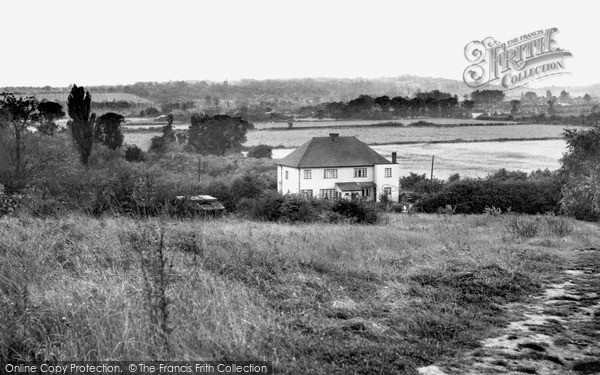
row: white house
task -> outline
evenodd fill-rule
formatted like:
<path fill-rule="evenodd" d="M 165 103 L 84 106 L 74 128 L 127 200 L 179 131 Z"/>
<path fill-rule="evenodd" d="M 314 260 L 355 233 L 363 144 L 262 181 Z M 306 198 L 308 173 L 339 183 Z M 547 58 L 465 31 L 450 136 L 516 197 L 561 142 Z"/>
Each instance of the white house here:
<path fill-rule="evenodd" d="M 284 158 L 277 161 L 277 172 L 278 190 L 280 194 L 297 194 L 325 198 L 344 198 L 348 199 L 360 197 L 370 201 L 379 201 L 382 194 L 386 194 L 393 201 L 398 201 L 398 196 L 400 171 L 399 166 L 396 162 L 396 153 L 392 153 L 392 162 L 388 160 L 355 137 L 340 137 L 337 133 L 332 133 L 327 137 L 314 137 Z"/>

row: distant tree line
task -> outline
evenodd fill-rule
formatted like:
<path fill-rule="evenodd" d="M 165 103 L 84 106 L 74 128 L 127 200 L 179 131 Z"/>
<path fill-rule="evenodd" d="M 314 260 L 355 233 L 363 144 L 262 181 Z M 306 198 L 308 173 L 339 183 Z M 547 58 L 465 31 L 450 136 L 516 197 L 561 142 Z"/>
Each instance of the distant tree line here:
<path fill-rule="evenodd" d="M 330 102 L 315 106 L 306 106 L 299 109 L 297 114 L 304 115 L 309 115 L 321 118 L 325 117 L 339 119 L 367 119 L 380 118 L 428 116 L 429 117 L 464 117 L 466 113 L 473 106 L 461 106 L 456 95 L 442 92 L 438 90 L 427 92 L 419 92 L 412 98 L 401 96 L 391 97 L 387 96 L 373 97 L 366 95 L 362 95 L 347 102 Z"/>

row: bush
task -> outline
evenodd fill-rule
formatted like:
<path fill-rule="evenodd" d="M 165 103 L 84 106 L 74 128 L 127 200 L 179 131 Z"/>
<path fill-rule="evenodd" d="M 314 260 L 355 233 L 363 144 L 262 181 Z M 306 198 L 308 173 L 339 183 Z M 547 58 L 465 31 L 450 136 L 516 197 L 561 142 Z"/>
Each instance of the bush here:
<path fill-rule="evenodd" d="M 157 109 L 153 107 L 149 107 L 143 111 L 143 115 L 146 116 L 152 117 L 156 117 L 161 115 L 161 112 Z"/>
<path fill-rule="evenodd" d="M 237 206 L 238 211 L 251 218 L 263 221 L 270 221 L 277 222 L 281 216 L 281 207 L 286 199 L 281 195 L 274 191 L 267 191 L 257 198 L 245 198 L 240 201 Z"/>
<path fill-rule="evenodd" d="M 295 195 L 286 196 L 279 209 L 280 213 L 279 221 L 288 222 L 315 222 L 318 218 L 318 212 L 312 204 L 311 201 L 303 197 Z"/>
<path fill-rule="evenodd" d="M 142 162 L 145 160 L 144 153 L 138 146 L 134 145 L 129 145 L 131 146 L 128 146 L 125 152 L 125 159 L 130 162 Z"/>
<path fill-rule="evenodd" d="M 4 187 L 1 183 L 0 186 L 0 217 L 10 214 L 15 212 L 15 211 L 21 204 L 23 200 L 22 196 L 18 194 L 14 194 L 6 195 Z"/>
<path fill-rule="evenodd" d="M 380 217 L 379 212 L 374 204 L 358 200 L 351 201 L 342 199 L 335 202 L 332 208 L 332 211 L 352 220 L 358 223 L 375 224 L 380 221 Z"/>
<path fill-rule="evenodd" d="M 539 217 L 533 218 L 529 218 L 523 217 L 519 215 L 511 215 L 508 225 L 508 231 L 516 237 L 526 239 L 535 237 L 538 233 L 539 227 Z"/>
<path fill-rule="evenodd" d="M 272 158 L 272 147 L 265 145 L 261 144 L 251 148 L 248 153 L 248 157 L 255 158 Z"/>
<path fill-rule="evenodd" d="M 505 181 L 489 180 L 459 180 L 445 186 L 438 192 L 424 197 L 417 203 L 417 207 L 422 211 L 431 213 L 435 212 L 439 207 L 456 206 L 456 213 L 463 214 L 480 214 L 486 212 L 486 207 L 493 207 L 497 210 L 508 211 L 531 214 L 550 212 L 555 212 L 559 209 L 560 193 L 560 185 L 557 181 L 548 179 L 536 181 L 527 181 L 509 180 Z"/>

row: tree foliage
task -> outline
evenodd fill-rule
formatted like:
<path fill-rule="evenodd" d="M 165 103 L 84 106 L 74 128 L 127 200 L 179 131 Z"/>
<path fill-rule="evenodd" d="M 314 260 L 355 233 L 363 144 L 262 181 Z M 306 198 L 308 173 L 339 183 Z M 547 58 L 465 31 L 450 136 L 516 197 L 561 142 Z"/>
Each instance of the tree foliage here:
<path fill-rule="evenodd" d="M 41 123 L 38 128 L 39 131 L 47 135 L 53 136 L 53 134 L 58 131 L 58 127 L 54 121 L 66 115 L 61 104 L 55 102 L 49 101 L 43 101 L 38 104 L 38 109 L 40 116 Z"/>
<path fill-rule="evenodd" d="M 567 152 L 561 160 L 561 173 L 565 182 L 563 189 L 562 207 L 565 212 L 579 219 L 595 221 L 600 220 L 600 123 L 589 129 L 566 129 L 563 136 L 567 144 Z"/>
<path fill-rule="evenodd" d="M 115 150 L 123 145 L 124 137 L 119 126 L 126 120 L 123 116 L 119 114 L 111 112 L 108 112 L 97 118 L 94 131 L 94 138 L 95 142 L 105 144 L 109 149 Z"/>
<path fill-rule="evenodd" d="M 83 87 L 79 87 L 74 84 L 68 97 L 68 113 L 71 119 L 69 124 L 74 141 L 79 152 L 82 163 L 86 165 L 91 154 L 94 137 L 94 132 L 95 114 L 90 114 L 91 104 L 91 96 L 87 90 Z"/>
<path fill-rule="evenodd" d="M 249 129 L 254 128 L 252 124 L 238 117 L 232 117 L 225 115 L 207 116 L 193 115 L 191 119 L 191 124 L 189 128 L 189 134 L 188 145 L 195 151 L 204 154 L 224 155 L 228 151 L 238 148 L 246 141 L 246 133 Z"/>
<path fill-rule="evenodd" d="M 267 145 L 261 144 L 250 149 L 248 153 L 248 157 L 255 158 L 272 158 L 272 147 Z"/>
<path fill-rule="evenodd" d="M 23 137 L 26 132 L 28 127 L 33 125 L 39 120 L 38 101 L 33 97 L 16 97 L 13 93 L 5 92 L 0 95 L 0 125 L 10 127 L 14 135 L 15 142 L 14 147 L 14 153 L 12 156 L 15 166 L 15 174 L 18 178 L 22 170 L 23 164 L 23 160 L 22 156 L 25 146 L 23 142 Z"/>

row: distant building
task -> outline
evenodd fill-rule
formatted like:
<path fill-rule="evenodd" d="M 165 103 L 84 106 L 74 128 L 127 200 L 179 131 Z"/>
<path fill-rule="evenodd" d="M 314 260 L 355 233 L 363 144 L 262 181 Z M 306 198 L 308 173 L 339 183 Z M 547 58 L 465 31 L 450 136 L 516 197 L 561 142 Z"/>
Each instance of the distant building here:
<path fill-rule="evenodd" d="M 284 158 L 276 162 L 277 166 L 277 172 L 278 190 L 280 194 L 295 194 L 332 199 L 355 199 L 359 198 L 371 201 L 380 201 L 381 195 L 385 194 L 393 201 L 398 201 L 398 196 L 400 171 L 399 166 L 396 162 L 396 153 L 393 153 L 391 162 L 362 142 L 355 137 L 339 137 L 337 133 L 332 133 L 327 137 L 314 137 Z"/>

